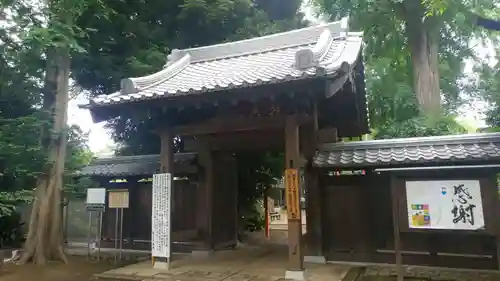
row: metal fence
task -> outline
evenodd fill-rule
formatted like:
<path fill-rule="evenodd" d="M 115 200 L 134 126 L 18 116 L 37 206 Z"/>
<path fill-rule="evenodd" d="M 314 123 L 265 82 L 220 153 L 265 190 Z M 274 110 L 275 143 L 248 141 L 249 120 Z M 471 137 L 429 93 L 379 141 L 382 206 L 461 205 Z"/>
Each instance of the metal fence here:
<path fill-rule="evenodd" d="M 87 242 L 89 223 L 89 215 L 86 210 L 85 199 L 73 199 L 69 201 L 67 206 L 63 210 L 63 214 L 64 236 L 68 242 Z M 31 204 L 27 204 L 18 207 L 18 210 L 24 223 L 24 232 L 27 234 L 29 221 L 31 213 Z M 91 236 L 92 238 L 96 237 L 97 229 L 97 224 L 93 217 L 93 224 L 91 228 Z"/>

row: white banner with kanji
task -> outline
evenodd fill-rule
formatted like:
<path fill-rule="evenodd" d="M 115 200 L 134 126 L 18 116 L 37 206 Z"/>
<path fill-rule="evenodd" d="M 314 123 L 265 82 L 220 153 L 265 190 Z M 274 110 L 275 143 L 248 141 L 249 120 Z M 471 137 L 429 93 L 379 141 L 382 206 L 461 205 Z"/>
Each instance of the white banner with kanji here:
<path fill-rule="evenodd" d="M 409 226 L 410 228 L 433 229 L 468 230 L 476 230 L 485 228 L 480 183 L 478 180 L 446 180 L 441 181 L 406 181 L 406 187 L 407 207 Z"/>

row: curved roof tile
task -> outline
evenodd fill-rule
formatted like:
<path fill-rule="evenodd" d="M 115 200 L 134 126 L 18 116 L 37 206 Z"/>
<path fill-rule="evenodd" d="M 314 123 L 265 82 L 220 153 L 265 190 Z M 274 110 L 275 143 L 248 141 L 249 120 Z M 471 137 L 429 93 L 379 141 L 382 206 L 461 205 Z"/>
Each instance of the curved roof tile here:
<path fill-rule="evenodd" d="M 82 169 L 77 175 L 86 176 L 141 176 L 152 175 L 160 171 L 160 155 L 139 155 L 137 156 L 122 156 L 96 159 L 87 166 Z M 174 156 L 174 170 L 178 173 L 192 173 L 195 169 L 196 164 L 192 163 L 196 160 L 196 153 L 176 153 Z"/>
<path fill-rule="evenodd" d="M 446 162 L 453 164 L 458 162 L 475 161 L 483 159 L 489 161 L 495 161 L 500 163 L 500 133 L 445 136 L 395 139 L 368 141 L 362 141 L 328 144 L 322 146 L 313 160 L 313 165 L 317 167 L 344 168 L 353 168 L 371 166 L 377 166 L 423 164 L 438 163 Z"/>
<path fill-rule="evenodd" d="M 103 106 L 137 101 L 224 90 L 304 79 L 309 77 L 334 75 L 339 71 L 344 71 L 345 65 L 352 67 L 360 55 L 362 40 L 362 34 L 358 32 L 349 32 L 346 18 L 336 22 L 328 23 L 291 31 L 239 41 L 197 48 L 172 51 L 164 68 L 158 72 L 148 76 L 122 79 L 121 91 L 110 95 L 104 95 L 94 98 L 90 104 L 83 107 Z"/>

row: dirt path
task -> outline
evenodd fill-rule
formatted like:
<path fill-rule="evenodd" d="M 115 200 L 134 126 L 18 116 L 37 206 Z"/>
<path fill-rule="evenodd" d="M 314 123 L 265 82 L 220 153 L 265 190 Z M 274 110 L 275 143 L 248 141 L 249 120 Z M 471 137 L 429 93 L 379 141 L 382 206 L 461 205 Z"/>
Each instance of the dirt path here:
<path fill-rule="evenodd" d="M 45 266 L 38 266 L 31 264 L 20 266 L 11 264 L 5 265 L 0 271 L 0 280 L 3 281 L 81 281 L 88 281 L 94 274 L 115 268 L 109 261 L 97 262 L 89 262 L 83 257 L 68 257 L 70 261 L 68 265 L 66 265 L 59 263 L 50 263 Z"/>

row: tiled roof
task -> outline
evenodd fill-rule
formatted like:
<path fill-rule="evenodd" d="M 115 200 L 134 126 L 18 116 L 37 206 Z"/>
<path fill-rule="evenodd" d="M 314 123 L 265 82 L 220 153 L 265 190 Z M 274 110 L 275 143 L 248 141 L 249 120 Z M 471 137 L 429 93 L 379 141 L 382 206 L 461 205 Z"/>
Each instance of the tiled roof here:
<path fill-rule="evenodd" d="M 89 176 L 130 176 L 151 175 L 160 171 L 160 155 L 141 155 L 137 156 L 124 156 L 104 158 L 100 158 L 96 159 L 78 173 L 78 175 Z M 176 153 L 174 156 L 174 171 L 177 173 L 183 173 L 195 166 L 193 163 L 196 157 L 196 153 Z"/>
<path fill-rule="evenodd" d="M 313 161 L 313 165 L 318 167 L 347 168 L 353 167 L 384 166 L 395 165 L 400 166 L 405 165 L 439 163 L 446 163 L 471 162 L 479 160 L 493 161 L 500 162 L 500 133 L 490 133 L 488 134 L 478 134 L 432 137 L 410 138 L 383 140 L 348 142 L 344 143 L 326 144 L 321 147 Z"/>
<path fill-rule="evenodd" d="M 149 76 L 123 79 L 121 83 L 121 91 L 113 94 L 100 96 L 92 100 L 88 106 L 102 106 L 110 104 L 126 103 L 141 100 L 162 98 L 213 91 L 217 91 L 303 79 L 316 76 L 329 76 L 351 70 L 359 56 L 362 42 L 362 34 L 358 32 L 349 32 L 346 18 L 341 21 L 323 24 L 287 32 L 240 41 L 190 49 L 174 50 L 167 58 L 167 63 L 162 70 Z"/>

